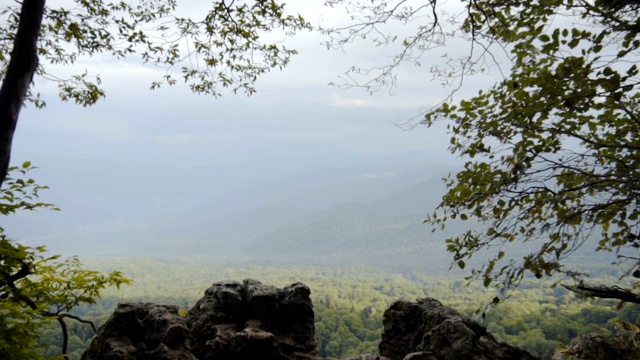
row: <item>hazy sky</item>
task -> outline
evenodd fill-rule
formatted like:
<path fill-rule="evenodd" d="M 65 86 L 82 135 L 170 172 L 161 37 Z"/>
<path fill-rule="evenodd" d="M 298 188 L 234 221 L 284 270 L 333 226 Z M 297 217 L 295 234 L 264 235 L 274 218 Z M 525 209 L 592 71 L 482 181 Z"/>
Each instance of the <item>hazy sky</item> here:
<path fill-rule="evenodd" d="M 284 40 L 288 47 L 297 49 L 299 53 L 284 71 L 275 71 L 257 80 L 257 94 L 250 97 L 226 93 L 220 98 L 194 95 L 184 86 L 167 87 L 154 91 L 149 91 L 149 84 L 163 74 L 162 70 L 140 65 L 134 60 L 121 61 L 102 55 L 82 59 L 70 68 L 54 69 L 63 73 L 77 73 L 86 69 L 91 74 L 100 74 L 107 96 L 94 106 L 86 108 L 58 101 L 56 84 L 36 79 L 37 89 L 48 103 L 45 109 L 26 108 L 22 111 L 15 138 L 12 159 L 14 165 L 28 160 L 42 169 L 32 175 L 41 183 L 51 185 L 53 195 L 45 199 L 62 207 L 63 213 L 55 216 L 82 212 L 83 203 L 91 203 L 93 222 L 106 216 L 99 210 L 105 194 L 121 193 L 132 199 L 140 186 L 158 187 L 158 198 L 179 187 L 188 188 L 205 198 L 222 189 L 218 178 L 225 176 L 226 184 L 259 181 L 262 177 L 292 174 L 317 168 L 347 166 L 364 156 L 420 151 L 425 154 L 425 162 L 450 164 L 460 161 L 447 152 L 449 137 L 441 125 L 428 129 L 422 125 L 408 132 L 396 126 L 415 118 L 425 108 L 442 100 L 450 90 L 431 80 L 430 64 L 438 64 L 442 52 L 430 54 L 421 67 L 407 66 L 401 68 L 398 87 L 371 95 L 360 89 L 342 90 L 328 85 L 351 66 L 383 65 L 394 55 L 393 50 L 367 43 L 357 44 L 342 51 L 327 50 L 323 36 L 314 31 Z M 341 9 L 325 9 L 322 0 L 290 0 L 291 11 L 299 12 L 315 26 L 321 21 L 339 23 L 347 17 Z M 229 170 L 225 165 L 236 163 L 256 169 L 243 169 L 244 179 L 234 179 L 220 172 Z M 453 42 L 446 52 L 464 51 L 466 44 Z M 186 14 L 199 13 L 203 10 L 194 5 L 182 9 Z M 121 203 L 134 213 L 141 204 Z M 467 85 L 485 86 L 481 80 L 470 79 Z M 144 174 L 132 171 L 137 165 L 144 169 Z M 117 215 L 113 202 L 108 210 Z M 397 27 L 398 33 L 407 32 L 407 28 Z M 65 190 L 56 194 L 56 187 Z M 199 179 L 190 178 L 197 172 Z"/>
<path fill-rule="evenodd" d="M 136 227 L 136 217 L 153 218 L 197 203 L 203 210 L 215 206 L 224 208 L 226 204 L 211 204 L 209 200 L 245 186 L 326 167 L 345 167 L 364 161 L 373 162 L 385 155 L 408 152 L 424 154 L 425 163 L 450 165 L 462 162 L 447 152 L 449 137 L 441 124 L 429 129 L 421 125 L 408 132 L 397 125 L 417 120 L 424 109 L 441 101 L 450 90 L 431 80 L 430 66 L 443 64 L 442 55 L 465 51 L 469 46 L 461 41 L 451 43 L 444 49 L 427 54 L 421 66 L 408 65 L 400 68 L 398 86 L 372 95 L 361 89 L 342 90 L 327 84 L 336 81 L 351 66 L 383 66 L 394 56 L 394 50 L 364 42 L 352 45 L 343 51 L 329 50 L 322 44 L 326 39 L 315 30 L 285 40 L 286 45 L 299 51 L 285 70 L 272 72 L 257 81 L 257 94 L 250 97 L 225 93 L 221 98 L 193 95 L 186 86 L 165 87 L 155 91 L 149 91 L 149 84 L 162 76 L 164 70 L 141 65 L 133 59 L 120 61 L 104 55 L 80 59 L 73 67 L 50 69 L 60 74 L 72 74 L 84 71 L 101 76 L 107 97 L 91 108 L 59 102 L 56 84 L 37 78 L 36 89 L 48 103 L 45 109 L 26 108 L 21 112 L 11 162 L 18 164 L 28 160 L 40 168 L 32 177 L 53 189 L 42 198 L 61 207 L 62 213 L 25 214 L 27 221 L 17 217 L 3 223 L 11 234 L 23 240 L 33 236 L 37 243 L 46 240 L 51 250 L 55 241 L 63 241 L 88 229 L 106 229 Z M 339 24 L 348 19 L 342 8 L 327 9 L 322 0 L 297 0 L 289 2 L 291 11 L 300 13 L 315 26 L 321 22 Z M 461 96 L 491 84 L 491 78 L 468 78 Z M 203 13 L 199 4 L 181 8 L 186 15 Z M 410 28 L 397 25 L 388 29 L 399 34 L 410 33 Z M 77 236 L 85 246 L 92 246 L 93 237 Z M 29 231 L 41 228 L 39 235 Z"/>
<path fill-rule="evenodd" d="M 162 74 L 161 70 L 150 67 L 143 67 L 134 61 L 120 61 L 104 56 L 84 58 L 71 68 L 61 72 L 87 70 L 102 77 L 108 97 L 89 109 L 57 101 L 55 85 L 37 78 L 38 89 L 48 102 L 47 108 L 40 110 L 29 108 L 22 112 L 14 148 L 14 164 L 27 159 L 44 168 L 49 158 L 108 160 L 157 163 L 175 162 L 185 164 L 199 163 L 203 161 L 235 161 L 278 154 L 365 153 L 383 154 L 414 150 L 433 152 L 445 157 L 448 138 L 441 126 L 428 130 L 424 126 L 408 132 L 396 126 L 418 115 L 423 107 L 435 104 L 449 91 L 430 81 L 428 65 L 418 68 L 408 66 L 402 69 L 398 88 L 371 96 L 361 89 L 343 90 L 327 85 L 352 65 L 383 64 L 392 54 L 390 49 L 376 48 L 368 44 L 353 45 L 344 52 L 327 50 L 321 43 L 324 39 L 318 32 L 308 32 L 286 40 L 286 44 L 301 52 L 284 71 L 274 71 L 257 82 L 258 93 L 252 96 L 226 94 L 221 98 L 193 95 L 184 85 L 153 91 L 148 90 L 150 82 Z M 341 9 L 325 10 L 322 1 L 291 1 L 291 11 L 300 11 L 312 24 L 338 22 L 345 16 Z"/>

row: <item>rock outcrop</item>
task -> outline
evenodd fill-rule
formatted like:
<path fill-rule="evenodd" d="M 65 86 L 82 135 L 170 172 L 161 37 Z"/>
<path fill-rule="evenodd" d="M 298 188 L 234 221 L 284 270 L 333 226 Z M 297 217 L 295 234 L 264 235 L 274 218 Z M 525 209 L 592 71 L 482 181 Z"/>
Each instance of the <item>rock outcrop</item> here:
<path fill-rule="evenodd" d="M 637 347 L 631 341 L 625 342 L 618 338 L 611 338 L 594 335 L 587 335 L 581 337 L 580 341 L 576 344 L 556 353 L 552 358 L 554 360 L 607 360 L 611 359 L 622 360 L 631 360 L 639 358 L 639 353 Z"/>
<path fill-rule="evenodd" d="M 177 307 L 144 303 L 120 304 L 102 327 L 83 356 L 82 360 L 221 360 L 250 359 L 273 360 L 319 360 L 315 339 L 314 317 L 309 288 L 299 282 L 283 288 L 264 285 L 254 279 L 241 282 L 226 281 L 213 284 L 185 317 L 179 316 Z M 384 327 L 379 355 L 363 355 L 349 360 L 440 360 L 459 359 L 508 360 L 513 359 L 531 360 L 536 359 L 523 350 L 498 341 L 480 324 L 459 314 L 434 299 L 422 299 L 415 302 L 397 301 L 385 312 L 383 320 Z"/>
<path fill-rule="evenodd" d="M 479 360 L 533 360 L 537 358 L 521 349 L 496 340 L 487 330 L 484 326 L 473 320 L 463 316 L 454 310 L 441 304 L 437 299 L 427 298 L 416 302 L 398 301 L 394 303 L 385 312 L 383 316 L 383 332 L 381 342 L 379 346 L 380 355 L 393 360 L 452 360 L 456 359 Z"/>
<path fill-rule="evenodd" d="M 157 305 L 149 303 L 126 303 L 118 305 L 114 312 L 101 328 L 88 349 L 82 356 L 82 360 L 113 359 L 153 359 L 176 360 L 197 360 L 190 351 L 189 340 L 191 335 L 184 318 L 178 315 L 178 306 Z"/>
<path fill-rule="evenodd" d="M 205 294 L 187 314 L 186 321 L 192 333 L 192 353 L 199 359 L 251 359 L 298 360 L 315 358 L 317 354 L 315 338 L 314 317 L 309 288 L 304 284 L 296 283 L 281 289 L 263 284 L 254 280 L 245 280 L 241 283 L 230 281 L 216 283 L 206 290 Z"/>
<path fill-rule="evenodd" d="M 83 360 L 123 359 L 210 360 L 253 359 L 276 360 L 300 360 L 315 359 L 317 354 L 310 290 L 306 285 L 299 283 L 293 284 L 282 289 L 262 284 L 254 279 L 241 282 L 226 281 L 213 284 L 184 318 L 178 315 L 178 307 L 149 304 L 119 304 L 115 311 L 98 332 L 89 349 L 82 356 Z"/>

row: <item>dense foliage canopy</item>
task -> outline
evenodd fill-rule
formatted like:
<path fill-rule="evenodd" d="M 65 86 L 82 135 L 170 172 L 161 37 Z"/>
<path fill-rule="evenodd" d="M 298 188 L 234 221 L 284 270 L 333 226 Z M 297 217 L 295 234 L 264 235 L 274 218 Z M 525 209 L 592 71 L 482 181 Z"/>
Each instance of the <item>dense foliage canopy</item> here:
<path fill-rule="evenodd" d="M 200 258 L 144 259 L 85 259 L 88 266 L 104 271 L 120 269 L 135 281 L 135 286 L 128 286 L 117 292 L 113 289 L 105 289 L 103 299 L 95 306 L 81 306 L 76 313 L 99 322 L 104 321 L 118 301 L 149 301 L 162 304 L 177 304 L 185 311 L 191 308 L 213 282 L 231 279 L 239 281 L 246 278 L 255 278 L 263 283 L 281 287 L 300 281 L 310 286 L 315 317 L 316 339 L 321 356 L 343 359 L 352 356 L 377 353 L 383 326 L 383 313 L 394 302 L 400 299 L 411 301 L 419 298 L 432 297 L 471 317 L 495 291 L 476 284 L 465 286 L 465 281 L 454 276 L 436 276 L 420 271 L 403 273 L 382 271 L 378 268 L 359 265 L 343 266 L 267 266 L 248 263 L 229 263 L 204 256 Z M 483 321 L 490 331 L 500 339 L 522 347 L 544 359 L 549 359 L 558 348 L 564 348 L 576 342 L 582 334 L 596 334 L 614 336 L 630 346 L 638 336 L 620 327 L 621 322 L 639 323 L 640 307 L 631 306 L 616 309 L 613 301 L 599 299 L 591 301 L 579 300 L 564 288 L 551 289 L 545 284 L 537 285 L 525 284 L 514 294 L 513 301 L 502 304 L 489 313 Z M 81 326 L 74 329 L 75 344 L 80 345 L 80 340 L 87 341 L 83 347 L 74 349 L 78 354 L 89 344 Z M 59 333 L 51 330 L 46 335 L 54 338 Z"/>
<path fill-rule="evenodd" d="M 426 112 L 423 123 L 429 126 L 446 120 L 451 137 L 450 151 L 468 160 L 463 170 L 447 180 L 448 190 L 438 209 L 425 220 L 436 227 L 444 226 L 452 219 L 475 221 L 483 225 L 448 239 L 448 248 L 457 266 L 464 268 L 468 259 L 479 253 L 490 256 L 483 266 L 472 270 L 472 277 L 480 278 L 486 286 L 494 284 L 503 289 L 512 289 L 527 277 L 544 278 L 561 272 L 579 281 L 571 289 L 585 294 L 640 302 L 640 298 L 634 291 L 637 281 L 591 286 L 583 283 L 580 274 L 565 266 L 567 257 L 583 246 L 616 254 L 621 276 L 640 278 L 640 171 L 640 100 L 637 62 L 640 58 L 640 23 L 638 19 L 640 4 L 635 1 L 544 0 L 527 2 L 488 0 L 464 2 L 458 6 L 447 6 L 435 1 L 417 2 L 407 0 L 358 2 L 328 1 L 331 5 L 345 4 L 354 15 L 354 23 L 341 28 L 324 29 L 331 37 L 330 45 L 341 47 L 363 37 L 372 39 L 378 45 L 395 45 L 402 49 L 391 63 L 378 67 L 377 78 L 362 69 L 354 68 L 347 74 L 347 85 L 363 86 L 370 90 L 396 81 L 396 68 L 403 62 L 427 62 L 426 55 L 461 38 L 466 39 L 468 52 L 463 55 L 449 55 L 446 66 L 435 64 L 430 68 L 434 75 L 456 85 L 447 99 Z M 455 94 L 470 76 L 488 73 L 499 79 L 472 97 L 457 101 Z M 381 29 L 393 20 L 408 24 L 414 32 L 396 42 L 397 36 Z M 512 257 L 510 250 L 522 242 L 536 249 L 522 257 Z"/>

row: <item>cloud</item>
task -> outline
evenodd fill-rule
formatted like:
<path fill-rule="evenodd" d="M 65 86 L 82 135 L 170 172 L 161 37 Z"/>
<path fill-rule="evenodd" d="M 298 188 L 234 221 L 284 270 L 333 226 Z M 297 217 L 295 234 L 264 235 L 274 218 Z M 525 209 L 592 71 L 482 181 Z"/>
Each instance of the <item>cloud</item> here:
<path fill-rule="evenodd" d="M 150 140 L 161 145 L 170 146 L 175 146 L 194 145 L 216 143 L 218 144 L 232 142 L 242 140 L 242 136 L 236 134 L 222 133 L 208 133 L 202 134 L 183 133 L 179 134 L 175 134 L 155 135 L 149 136 Z"/>
<path fill-rule="evenodd" d="M 390 172 L 386 172 L 388 173 L 372 173 L 364 174 L 363 177 L 366 178 L 374 178 L 387 177 L 391 177 L 396 176 L 396 173 Z"/>
<path fill-rule="evenodd" d="M 342 108 L 367 108 L 378 107 L 377 104 L 369 100 L 361 98 L 344 98 L 334 93 L 331 98 L 331 103 L 333 107 Z"/>

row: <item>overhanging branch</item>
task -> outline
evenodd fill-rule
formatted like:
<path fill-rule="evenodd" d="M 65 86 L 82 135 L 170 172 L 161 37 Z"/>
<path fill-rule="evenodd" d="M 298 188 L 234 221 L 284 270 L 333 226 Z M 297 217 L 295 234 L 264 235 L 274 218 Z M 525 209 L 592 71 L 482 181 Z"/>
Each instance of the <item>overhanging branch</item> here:
<path fill-rule="evenodd" d="M 610 299 L 614 299 L 637 304 L 640 304 L 640 294 L 634 293 L 626 289 L 615 286 L 593 286 L 581 284 L 579 285 L 567 285 L 561 284 L 564 288 L 583 296 Z"/>

